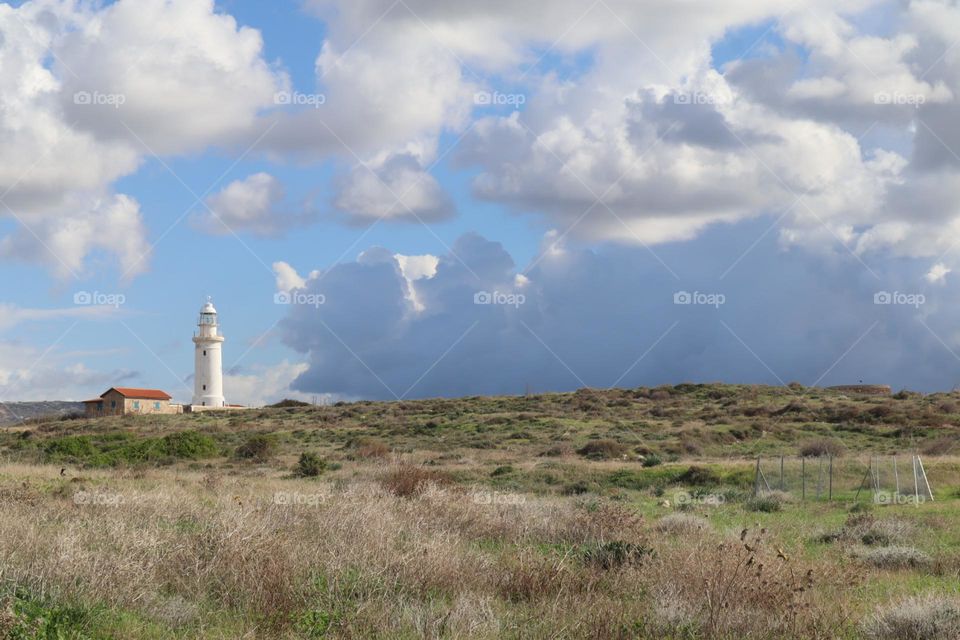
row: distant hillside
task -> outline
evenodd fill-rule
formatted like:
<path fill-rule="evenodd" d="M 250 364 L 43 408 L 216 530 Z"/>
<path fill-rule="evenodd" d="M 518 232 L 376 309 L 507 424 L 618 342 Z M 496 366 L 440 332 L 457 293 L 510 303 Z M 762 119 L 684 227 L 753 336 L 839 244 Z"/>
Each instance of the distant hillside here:
<path fill-rule="evenodd" d="M 19 423 L 26 419 L 43 417 L 58 416 L 84 411 L 83 403 L 77 402 L 51 401 L 37 401 L 35 402 L 6 402 L 0 403 L 0 426 L 7 426 Z"/>
<path fill-rule="evenodd" d="M 264 448 L 287 465 L 305 451 L 322 453 L 331 463 L 341 464 L 377 452 L 414 452 L 440 460 L 459 455 L 468 458 L 497 451 L 524 461 L 577 455 L 586 459 L 653 460 L 711 459 L 847 452 L 852 457 L 917 451 L 926 456 L 960 454 L 960 393 L 921 394 L 903 391 L 891 396 L 867 395 L 813 387 L 682 383 L 674 386 L 628 389 L 581 389 L 575 392 L 538 395 L 341 403 L 315 407 L 285 400 L 276 406 L 244 411 L 216 411 L 176 415 L 154 415 L 34 422 L 27 437 L 0 432 L 0 455 L 10 453 L 27 462 L 70 461 L 98 466 L 141 463 L 159 451 L 164 458 L 167 445 L 158 441 L 174 433 L 199 432 L 213 439 L 229 465 L 248 456 L 250 447 Z M 270 443 L 247 441 L 268 434 Z"/>

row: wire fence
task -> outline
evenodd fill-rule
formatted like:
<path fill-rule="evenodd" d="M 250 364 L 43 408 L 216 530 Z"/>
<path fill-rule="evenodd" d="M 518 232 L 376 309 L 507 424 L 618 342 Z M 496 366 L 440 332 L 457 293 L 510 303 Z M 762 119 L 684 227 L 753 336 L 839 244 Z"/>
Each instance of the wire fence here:
<path fill-rule="evenodd" d="M 825 456 L 803 457 L 789 456 L 757 458 L 753 484 L 753 494 L 758 495 L 774 491 L 786 492 L 802 500 L 856 500 L 871 499 L 878 503 L 901 504 L 933 500 L 933 494 L 920 456 L 876 456 L 867 458 Z"/>

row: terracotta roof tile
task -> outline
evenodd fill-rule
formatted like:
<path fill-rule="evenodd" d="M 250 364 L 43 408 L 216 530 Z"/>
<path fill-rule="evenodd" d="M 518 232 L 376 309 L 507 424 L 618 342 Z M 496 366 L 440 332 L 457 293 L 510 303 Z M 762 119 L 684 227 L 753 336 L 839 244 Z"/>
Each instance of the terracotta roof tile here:
<path fill-rule="evenodd" d="M 151 389 L 113 387 L 100 396 L 104 396 L 112 390 L 116 391 L 126 398 L 160 400 L 169 400 L 173 397 L 161 390 Z"/>

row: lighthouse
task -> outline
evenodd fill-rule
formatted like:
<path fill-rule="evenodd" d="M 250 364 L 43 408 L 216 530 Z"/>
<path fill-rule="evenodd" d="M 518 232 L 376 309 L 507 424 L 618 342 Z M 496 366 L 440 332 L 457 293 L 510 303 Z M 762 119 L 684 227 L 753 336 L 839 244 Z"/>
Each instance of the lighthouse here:
<path fill-rule="evenodd" d="M 222 345 L 224 338 L 219 332 L 217 312 L 209 297 L 200 311 L 197 331 L 192 339 L 195 344 L 195 383 L 192 403 L 194 406 L 219 407 L 225 406 L 223 391 L 222 362 Z"/>

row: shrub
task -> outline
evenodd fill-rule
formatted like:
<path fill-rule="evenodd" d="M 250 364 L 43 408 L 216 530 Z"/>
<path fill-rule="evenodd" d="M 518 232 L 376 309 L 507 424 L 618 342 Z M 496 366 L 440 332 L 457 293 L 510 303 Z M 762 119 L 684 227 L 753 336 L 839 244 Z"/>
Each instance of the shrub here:
<path fill-rule="evenodd" d="M 578 481 L 564 486 L 561 492 L 562 494 L 568 496 L 586 494 L 589 490 L 588 484 L 584 481 Z"/>
<path fill-rule="evenodd" d="M 931 564 L 931 558 L 926 554 L 916 548 L 904 546 L 889 546 L 887 547 L 863 548 L 854 550 L 855 557 L 868 564 L 881 569 L 898 569 L 923 567 Z"/>
<path fill-rule="evenodd" d="M 321 475 L 327 468 L 327 462 L 321 458 L 315 453 L 309 452 L 302 453 L 294 470 L 294 474 L 299 477 L 315 477 Z"/>
<path fill-rule="evenodd" d="M 653 467 L 662 464 L 662 458 L 655 454 L 651 454 L 644 458 L 642 465 L 644 467 Z"/>
<path fill-rule="evenodd" d="M 195 431 L 184 431 L 166 435 L 162 440 L 164 453 L 175 458 L 196 459 L 215 456 L 219 452 L 217 445 L 211 436 Z"/>
<path fill-rule="evenodd" d="M 719 484 L 720 480 L 719 474 L 715 471 L 709 468 L 697 465 L 692 465 L 677 477 L 677 481 L 684 484 L 694 486 L 713 486 Z"/>
<path fill-rule="evenodd" d="M 880 519 L 866 519 L 849 527 L 849 533 L 865 545 L 871 546 L 886 546 L 901 543 L 907 540 L 914 531 L 913 525 L 906 521 L 892 518 Z"/>
<path fill-rule="evenodd" d="M 548 448 L 538 455 L 542 457 L 558 457 L 570 455 L 574 452 L 569 445 L 561 444 L 559 445 L 555 445 Z"/>
<path fill-rule="evenodd" d="M 583 563 L 605 570 L 615 569 L 624 566 L 633 566 L 641 564 L 646 556 L 652 555 L 652 549 L 643 545 L 619 541 L 610 541 L 587 546 L 582 553 Z"/>
<path fill-rule="evenodd" d="M 800 448 L 800 455 L 804 457 L 815 457 L 831 455 L 834 456 L 842 456 L 845 450 L 842 444 L 837 440 L 829 438 L 822 438 L 820 439 L 808 441 L 802 444 Z"/>
<path fill-rule="evenodd" d="M 922 453 L 928 456 L 934 456 L 945 455 L 952 452 L 957 449 L 957 445 L 960 444 L 960 438 L 953 436 L 944 436 L 933 440 L 925 444 Z"/>
<path fill-rule="evenodd" d="M 254 435 L 247 439 L 244 443 L 237 447 L 234 454 L 236 458 L 244 460 L 249 460 L 257 462 L 264 462 L 270 459 L 274 452 L 274 443 L 273 439 L 265 435 Z"/>
<path fill-rule="evenodd" d="M 383 476 L 380 481 L 382 486 L 398 497 L 413 497 L 421 495 L 430 485 L 441 485 L 450 484 L 452 480 L 449 474 L 439 471 L 408 464 L 404 464 L 396 467 Z"/>
<path fill-rule="evenodd" d="M 311 406 L 309 403 L 297 400 L 291 399 L 284 399 L 276 403 L 269 405 L 268 404 L 268 408 L 283 408 L 302 407 Z"/>
<path fill-rule="evenodd" d="M 907 598 L 892 604 L 879 607 L 874 615 L 862 624 L 864 635 L 870 640 L 950 640 L 960 637 L 960 600 L 937 594 L 929 594 L 921 596 Z"/>
<path fill-rule="evenodd" d="M 390 447 L 382 441 L 372 438 L 361 438 L 354 443 L 355 455 L 361 458 L 383 458 L 390 454 Z"/>
<path fill-rule="evenodd" d="M 745 501 L 745 507 L 748 511 L 768 513 L 772 513 L 781 511 L 784 504 L 791 501 L 791 495 L 778 491 L 771 491 L 762 493 Z"/>
<path fill-rule="evenodd" d="M 622 457 L 626 451 L 625 445 L 610 439 L 604 439 L 593 441 L 588 443 L 576 452 L 589 459 L 597 460 L 604 459 L 613 459 Z"/>
<path fill-rule="evenodd" d="M 51 440 L 44 445 L 44 451 L 51 460 L 62 460 L 77 461 L 94 456 L 98 452 L 90 438 L 86 436 L 67 436 L 60 438 Z"/>
<path fill-rule="evenodd" d="M 657 521 L 655 525 L 656 530 L 662 533 L 673 535 L 681 535 L 699 532 L 709 529 L 709 522 L 703 517 L 685 513 L 673 513 L 665 516 Z"/>

